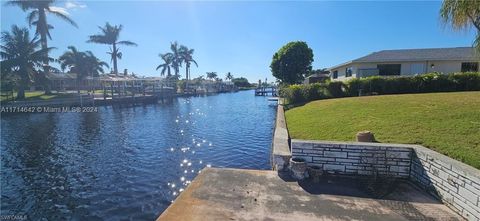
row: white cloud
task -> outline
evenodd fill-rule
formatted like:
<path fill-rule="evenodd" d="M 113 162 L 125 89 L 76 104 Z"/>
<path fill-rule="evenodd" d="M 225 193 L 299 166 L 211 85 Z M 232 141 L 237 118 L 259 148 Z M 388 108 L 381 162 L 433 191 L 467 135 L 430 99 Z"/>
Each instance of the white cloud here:
<path fill-rule="evenodd" d="M 71 10 L 79 8 L 86 8 L 87 6 L 85 4 L 78 2 L 74 0 L 69 0 L 65 2 L 65 6 L 64 6 L 66 9 Z"/>
<path fill-rule="evenodd" d="M 55 11 L 60 13 L 68 15 L 69 14 L 67 10 L 64 8 L 52 6 L 48 8 L 52 11 Z"/>

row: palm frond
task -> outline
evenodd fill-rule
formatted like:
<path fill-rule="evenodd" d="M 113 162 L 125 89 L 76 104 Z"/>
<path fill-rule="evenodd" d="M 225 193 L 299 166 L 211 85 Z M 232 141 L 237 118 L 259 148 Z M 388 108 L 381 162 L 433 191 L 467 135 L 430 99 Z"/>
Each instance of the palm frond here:
<path fill-rule="evenodd" d="M 100 35 L 91 35 L 90 37 L 89 35 L 89 40 L 87 40 L 87 43 L 93 43 L 106 44 L 110 44 L 112 43 L 108 42 L 106 38 L 104 37 L 106 36 Z"/>
<path fill-rule="evenodd" d="M 23 11 L 34 8 L 34 4 L 31 3 L 31 2 L 23 0 L 12 0 L 7 2 L 3 5 L 8 6 L 16 6 L 20 7 Z"/>
<path fill-rule="evenodd" d="M 196 61 L 192 59 L 189 61 L 193 62 L 198 68 L 198 65 Z"/>
<path fill-rule="evenodd" d="M 116 43 L 120 45 L 135 46 L 139 46 L 135 43 L 130 41 L 120 41 Z"/>
<path fill-rule="evenodd" d="M 475 48 L 477 58 L 480 58 L 480 34 L 477 34 L 477 35 L 473 43 L 473 47 Z"/>
<path fill-rule="evenodd" d="M 67 22 L 73 26 L 77 28 L 78 28 L 78 26 L 68 15 L 68 13 L 64 8 L 51 6 L 52 7 L 48 7 L 47 11 Z"/>
<path fill-rule="evenodd" d="M 33 11 L 29 13 L 27 17 L 27 21 L 30 26 L 38 19 L 38 14 L 39 16 L 38 10 L 33 10 Z"/>
<path fill-rule="evenodd" d="M 459 30 L 469 29 L 473 24 L 480 32 L 480 24 L 475 24 L 476 20 L 480 17 L 480 1 L 462 0 L 444 0 L 441 7 L 440 12 L 440 17 L 444 24 L 450 24 L 454 29 Z"/>
<path fill-rule="evenodd" d="M 165 64 L 161 64 L 157 66 L 156 69 L 157 70 L 163 67 L 164 65 Z"/>

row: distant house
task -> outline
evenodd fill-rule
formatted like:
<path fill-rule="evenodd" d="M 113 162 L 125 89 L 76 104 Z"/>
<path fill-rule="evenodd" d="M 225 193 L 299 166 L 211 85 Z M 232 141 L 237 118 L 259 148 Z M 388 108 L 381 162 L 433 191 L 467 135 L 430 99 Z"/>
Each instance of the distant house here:
<path fill-rule="evenodd" d="M 475 49 L 470 47 L 459 47 L 455 48 L 443 48 L 421 49 L 384 50 L 383 51 L 375 52 L 363 57 L 334 66 L 329 69 L 332 80 L 345 80 L 353 78 L 359 78 L 371 76 L 378 76 L 412 75 L 436 72 L 446 73 L 475 71 L 479 71 L 479 59 L 475 54 Z"/>
<path fill-rule="evenodd" d="M 328 70 L 316 70 L 315 73 L 305 78 L 304 82 L 302 83 L 307 84 L 308 84 L 324 82 L 329 79 L 330 79 L 330 75 Z"/>
<path fill-rule="evenodd" d="M 75 89 L 78 85 L 77 78 L 77 74 L 73 73 L 67 73 L 52 72 L 48 73 L 47 77 L 50 81 L 52 89 L 54 90 L 63 91 L 69 89 Z"/>

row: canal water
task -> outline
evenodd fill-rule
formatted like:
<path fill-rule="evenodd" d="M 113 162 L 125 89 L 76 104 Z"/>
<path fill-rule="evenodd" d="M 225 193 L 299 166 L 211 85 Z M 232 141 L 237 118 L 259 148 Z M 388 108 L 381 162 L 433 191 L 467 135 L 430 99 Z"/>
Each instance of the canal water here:
<path fill-rule="evenodd" d="M 270 152 L 276 109 L 265 97 L 254 96 L 253 90 L 201 97 L 177 98 L 169 103 L 130 107 L 99 107 L 96 113 L 42 113 L 1 116 L 1 215 L 24 215 L 31 220 L 155 220 L 204 167 L 225 167 L 259 169 L 270 169 Z"/>

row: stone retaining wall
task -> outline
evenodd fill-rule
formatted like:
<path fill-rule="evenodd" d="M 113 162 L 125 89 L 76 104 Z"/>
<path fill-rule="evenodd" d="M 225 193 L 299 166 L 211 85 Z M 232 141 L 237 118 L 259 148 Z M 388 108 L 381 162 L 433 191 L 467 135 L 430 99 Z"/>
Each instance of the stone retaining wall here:
<path fill-rule="evenodd" d="M 305 159 L 308 165 L 313 165 L 322 167 L 325 172 L 334 174 L 345 175 L 369 175 L 375 172 L 379 174 L 386 174 L 398 177 L 408 178 L 410 173 L 411 149 L 396 145 L 390 145 L 370 143 L 352 143 L 336 142 L 314 141 L 292 140 L 292 157 L 297 157 Z"/>
<path fill-rule="evenodd" d="M 480 221 L 480 171 L 472 167 L 429 149 L 418 145 L 367 143 L 334 142 L 322 141 L 291 140 L 292 157 L 304 158 L 309 166 L 314 165 L 322 167 L 328 173 L 346 175 L 369 175 L 376 172 L 402 178 L 407 178 L 438 198 L 446 205 L 468 220 Z"/>
<path fill-rule="evenodd" d="M 480 174 L 479 170 L 452 159 L 446 156 L 421 146 L 416 146 L 413 153 L 412 162 L 410 173 L 410 179 L 430 193 L 436 196 L 446 205 L 461 215 L 468 220 L 480 220 Z"/>

